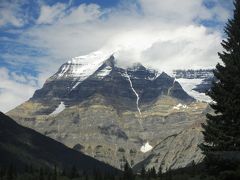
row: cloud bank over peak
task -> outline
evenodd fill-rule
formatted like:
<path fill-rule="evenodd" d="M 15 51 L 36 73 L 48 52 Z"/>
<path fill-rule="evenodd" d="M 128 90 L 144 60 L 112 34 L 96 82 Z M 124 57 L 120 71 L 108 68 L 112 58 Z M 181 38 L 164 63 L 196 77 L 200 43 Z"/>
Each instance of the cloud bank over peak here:
<path fill-rule="evenodd" d="M 174 69 L 187 69 L 212 68 L 218 61 L 217 52 L 221 50 L 221 48 L 219 44 L 221 40 L 221 34 L 217 32 L 213 32 L 209 33 L 207 29 L 202 26 L 191 25 L 179 27 L 174 30 L 170 31 L 166 30 L 157 30 L 141 31 L 143 30 L 129 32 L 125 34 L 122 34 L 113 38 L 105 48 L 109 49 L 114 48 L 115 56 L 118 60 L 119 65 L 124 66 L 128 66 L 134 63 L 139 62 L 143 64 L 148 67 L 154 68 L 168 72 Z"/>
<path fill-rule="evenodd" d="M 140 1 L 128 2 L 126 1 L 118 6 L 113 8 L 104 9 L 96 4 L 81 4 L 77 7 L 69 7 L 68 4 L 57 4 L 47 7 L 43 4 L 37 22 L 39 25 L 28 30 L 23 36 L 22 41 L 27 41 L 31 39 L 29 43 L 39 48 L 47 49 L 51 57 L 63 58 L 61 62 L 55 62 L 60 64 L 72 57 L 84 55 L 102 48 L 121 49 L 118 53 L 119 60 L 123 62 L 134 62 L 138 61 L 150 66 L 169 69 L 177 67 L 186 68 L 190 68 L 188 64 L 194 64 L 194 68 L 207 67 L 213 67 L 218 60 L 217 53 L 220 49 L 221 34 L 218 30 L 204 26 L 199 22 L 214 20 L 214 21 L 223 22 L 230 16 L 228 10 L 223 8 L 219 3 L 210 8 L 205 7 L 203 0 L 185 0 L 181 1 L 175 0 L 162 1 L 156 0 L 148 0 L 150 1 L 138 0 Z"/>

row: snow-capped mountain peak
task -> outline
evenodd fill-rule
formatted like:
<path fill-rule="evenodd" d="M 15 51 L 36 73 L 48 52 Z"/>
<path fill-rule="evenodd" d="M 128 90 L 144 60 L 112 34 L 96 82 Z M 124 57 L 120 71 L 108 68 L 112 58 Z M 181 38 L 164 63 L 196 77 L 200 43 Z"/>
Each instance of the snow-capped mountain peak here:
<path fill-rule="evenodd" d="M 59 80 L 64 82 L 65 86 L 64 88 L 66 93 L 72 92 L 73 90 L 77 90 L 80 84 L 89 78 L 93 77 L 97 80 L 102 80 L 109 75 L 113 75 L 120 74 L 120 76 L 125 77 L 127 72 L 130 79 L 135 81 L 139 84 L 143 83 L 139 81 L 154 81 L 161 78 L 170 80 L 175 79 L 172 83 L 174 85 L 175 81 L 179 82 L 182 87 L 187 94 L 191 96 L 195 99 L 201 101 L 212 101 L 204 94 L 205 90 L 211 85 L 212 71 L 210 70 L 175 70 L 172 78 L 168 74 L 144 67 L 141 63 L 136 63 L 126 67 L 121 67 L 118 63 L 119 59 L 115 57 L 113 51 L 99 50 L 86 55 L 73 58 L 61 66 L 56 74 L 49 79 L 52 80 Z M 172 89 L 168 89 L 169 94 Z M 206 79 L 210 77 L 210 80 Z M 162 76 L 159 78 L 157 77 Z"/>
<path fill-rule="evenodd" d="M 77 79 L 80 78 L 83 80 L 90 76 L 92 74 L 102 65 L 105 60 L 109 58 L 112 54 L 107 52 L 101 51 L 97 51 L 86 55 L 73 58 L 66 63 L 62 65 L 62 66 L 60 69 L 57 74 L 58 78 L 65 77 L 72 77 Z"/>

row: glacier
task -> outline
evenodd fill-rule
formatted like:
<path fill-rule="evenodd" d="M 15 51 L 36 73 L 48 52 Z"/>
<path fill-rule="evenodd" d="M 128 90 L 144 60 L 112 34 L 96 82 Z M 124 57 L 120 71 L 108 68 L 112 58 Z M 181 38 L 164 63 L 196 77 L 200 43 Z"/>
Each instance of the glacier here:
<path fill-rule="evenodd" d="M 199 83 L 200 85 L 203 80 L 204 79 L 190 79 L 181 78 L 177 79 L 177 80 L 181 85 L 184 90 L 191 96 L 197 100 L 199 101 L 210 102 L 212 101 L 211 98 L 204 93 L 200 93 L 192 89 L 194 89 Z"/>

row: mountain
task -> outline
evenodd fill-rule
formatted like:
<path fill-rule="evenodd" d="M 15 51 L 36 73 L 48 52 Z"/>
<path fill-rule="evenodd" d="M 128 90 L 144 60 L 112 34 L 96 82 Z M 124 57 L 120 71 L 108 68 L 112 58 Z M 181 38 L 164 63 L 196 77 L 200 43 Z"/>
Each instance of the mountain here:
<path fill-rule="evenodd" d="M 81 153 L 69 148 L 62 144 L 31 129 L 23 127 L 18 124 L 13 120 L 7 116 L 0 112 L 0 165 L 5 167 L 8 165 L 13 164 L 19 168 L 23 168 L 27 165 L 32 165 L 36 167 L 48 167 L 53 168 L 55 165 L 60 168 L 71 168 L 74 166 L 80 170 L 85 171 L 92 171 L 98 169 L 102 171 L 111 172 L 118 172 L 114 168 Z"/>
<path fill-rule="evenodd" d="M 100 62 L 89 64 L 83 64 L 83 58 L 74 59 L 66 64 L 63 65 L 58 72 L 47 80 L 42 89 L 36 91 L 31 99 L 33 101 L 49 104 L 50 100 L 55 103 L 55 106 L 51 106 L 43 112 L 39 112 L 39 114 L 48 114 L 54 110 L 56 105 L 61 101 L 68 106 L 72 106 L 82 102 L 87 99 L 97 94 L 105 97 L 112 105 L 117 106 L 118 109 L 126 109 L 131 108 L 136 109 L 136 96 L 141 97 L 139 103 L 145 104 L 153 101 L 161 95 L 170 95 L 173 97 L 186 102 L 192 102 L 194 99 L 184 92 L 179 83 L 165 73 L 163 73 L 156 77 L 157 73 L 156 71 L 152 71 L 137 63 L 133 68 L 123 69 L 115 66 L 115 62 L 114 56 L 110 56 L 106 61 L 100 61 L 95 57 Z M 94 60 L 90 55 L 89 57 L 85 57 L 87 62 Z M 132 84 L 134 84 L 134 88 L 133 90 Z"/>
<path fill-rule="evenodd" d="M 176 147 L 174 143 L 166 143 L 172 139 L 173 135 L 180 134 L 184 131 L 186 136 L 178 136 L 190 146 L 196 146 L 192 143 L 191 138 L 184 138 L 194 134 L 191 126 L 196 123 L 204 121 L 207 106 L 206 102 L 198 101 L 187 93 L 176 78 L 170 76 L 164 72 L 159 72 L 155 70 L 147 68 L 138 63 L 128 68 L 119 67 L 116 59 L 112 53 L 96 52 L 91 54 L 74 58 L 61 66 L 59 70 L 51 77 L 46 81 L 42 88 L 36 91 L 31 99 L 10 111 L 8 115 L 15 119 L 22 125 L 29 127 L 62 143 L 97 159 L 108 163 L 120 169 L 121 169 L 127 160 L 131 166 L 136 165 L 141 162 L 152 153 L 157 145 L 164 141 L 166 145 L 164 151 L 167 152 Z M 175 159 L 167 158 L 163 168 L 168 169 L 171 165 L 175 168 L 184 167 L 192 161 L 199 162 L 202 158 L 200 152 L 196 149 L 197 156 L 194 151 L 190 154 L 184 154 L 185 148 L 179 148 L 181 157 L 177 156 Z M 197 133 L 196 137 L 201 144 L 201 139 Z M 179 159 L 187 159 L 180 163 Z M 165 155 L 162 153 L 160 159 Z M 184 144 L 179 144 L 179 146 L 184 146 Z"/>

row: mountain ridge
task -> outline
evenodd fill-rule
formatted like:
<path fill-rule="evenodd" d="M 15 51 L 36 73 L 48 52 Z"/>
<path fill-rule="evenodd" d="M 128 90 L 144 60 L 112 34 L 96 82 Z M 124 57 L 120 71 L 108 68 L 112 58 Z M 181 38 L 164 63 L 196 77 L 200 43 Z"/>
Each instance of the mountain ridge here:
<path fill-rule="evenodd" d="M 67 145 L 68 147 L 77 149 L 83 153 L 121 169 L 127 160 L 132 167 L 146 158 L 147 154 L 152 153 L 152 148 L 161 142 L 167 137 L 182 131 L 197 121 L 201 121 L 206 117 L 203 113 L 207 107 L 206 103 L 196 100 L 185 92 L 180 83 L 173 77 L 164 72 L 160 73 L 154 70 L 145 67 L 139 63 L 127 68 L 117 67 L 115 56 L 111 55 L 105 60 L 100 59 L 96 62 L 102 62 L 96 67 L 94 66 L 95 71 L 87 72 L 88 77 L 84 74 L 84 80 L 80 77 L 71 76 L 76 73 L 81 74 L 79 71 L 69 66 L 68 70 L 63 70 L 63 66 L 51 77 L 47 80 L 42 89 L 37 90 L 30 100 L 17 107 L 7 114 L 23 125 L 34 129 L 41 133 Z M 186 165 L 188 162 L 181 163 L 177 160 L 181 157 L 176 156 L 176 159 L 167 159 L 166 168 L 175 162 L 179 162 L 173 167 L 176 168 Z M 166 148 L 162 151 L 166 152 L 175 147 L 174 144 L 166 143 Z M 190 154 L 188 159 L 199 161 L 199 156 Z M 80 66 L 80 57 L 74 63 Z M 186 134 L 192 134 L 190 129 Z M 194 146 L 189 140 L 189 146 Z M 84 62 L 88 62 L 85 58 Z M 184 151 L 183 147 L 180 151 Z M 180 152 L 185 156 L 184 152 Z"/>
<path fill-rule="evenodd" d="M 27 165 L 33 165 L 36 167 L 47 167 L 52 168 L 55 166 L 62 169 L 65 168 L 69 169 L 74 166 L 80 170 L 90 172 L 98 169 L 102 171 L 111 172 L 117 171 L 117 170 L 108 165 L 94 159 L 81 153 L 69 148 L 62 144 L 48 137 L 46 137 L 35 131 L 31 129 L 21 126 L 9 117 L 1 112 L 0 113 L 0 160 L 1 158 L 0 165 L 6 166 L 12 164 L 19 168 L 23 168 Z"/>

